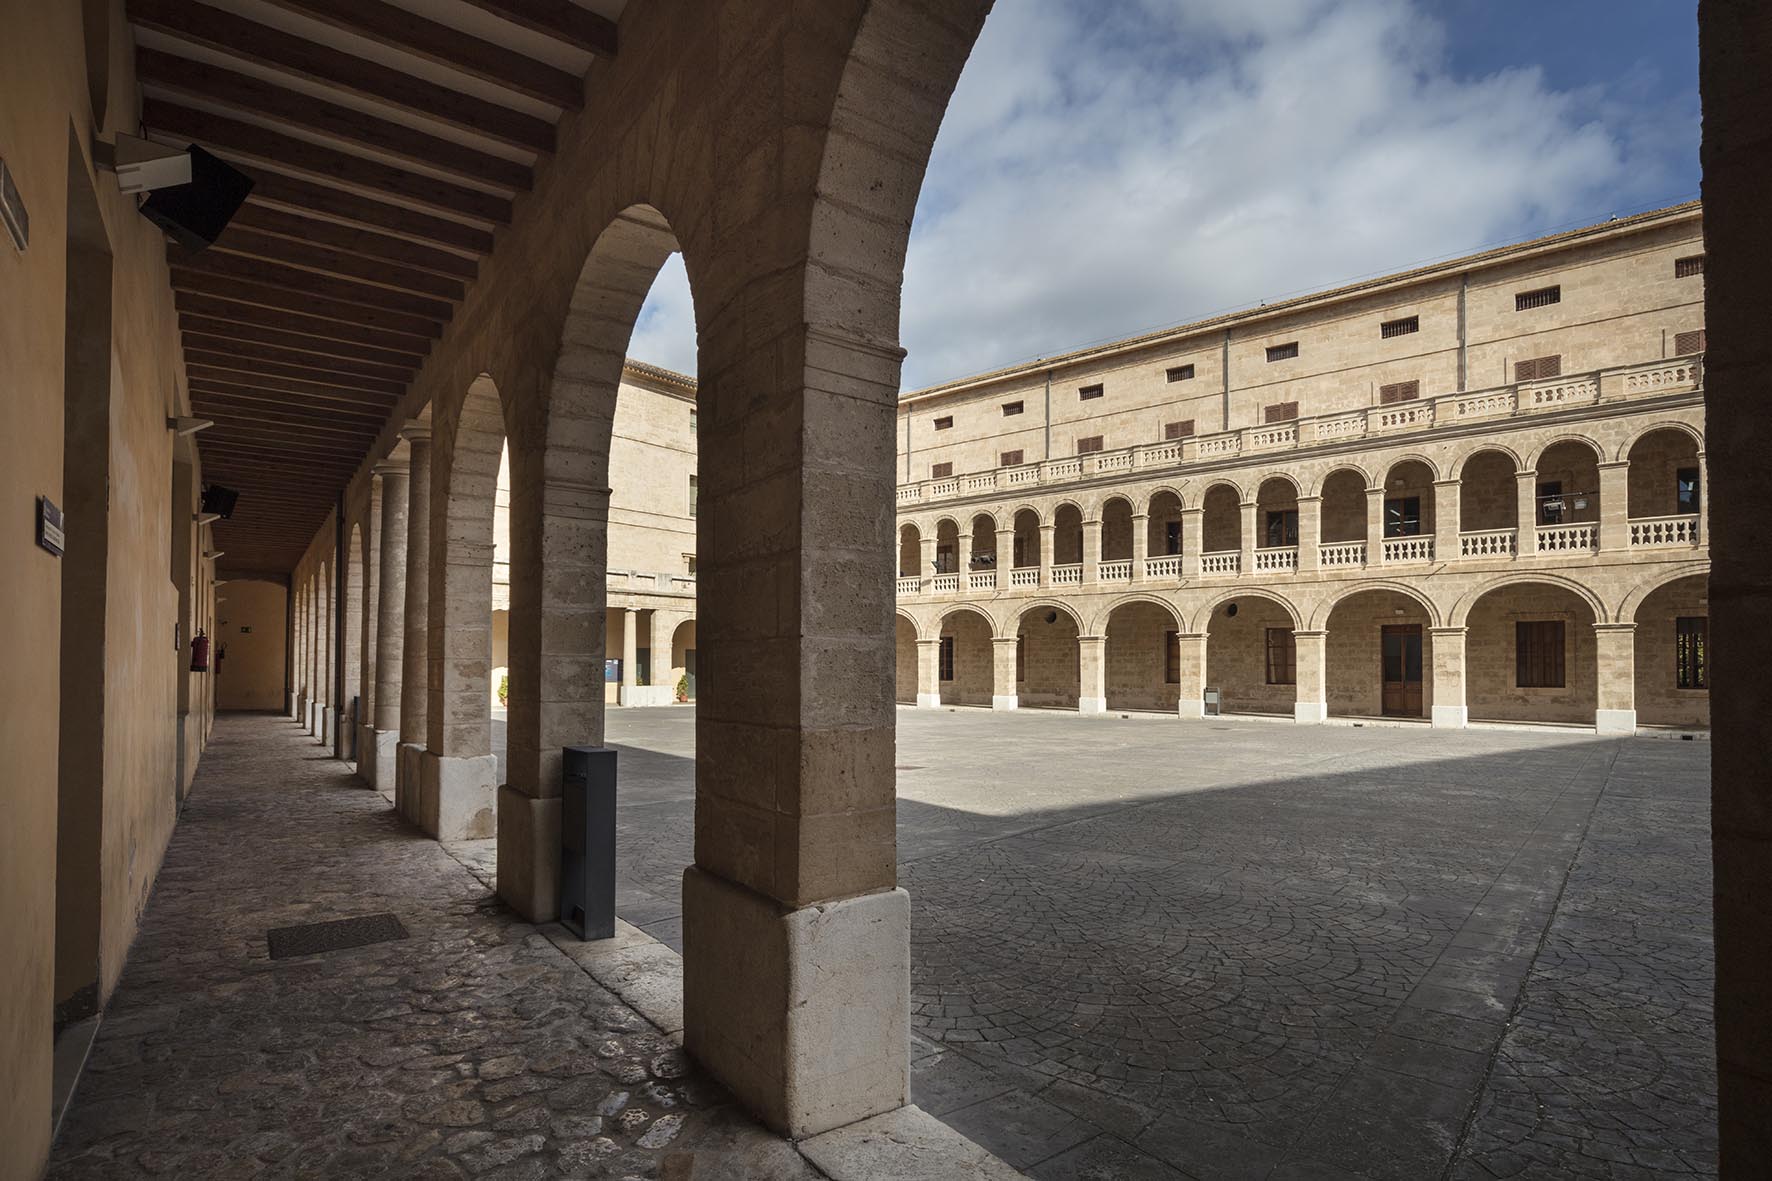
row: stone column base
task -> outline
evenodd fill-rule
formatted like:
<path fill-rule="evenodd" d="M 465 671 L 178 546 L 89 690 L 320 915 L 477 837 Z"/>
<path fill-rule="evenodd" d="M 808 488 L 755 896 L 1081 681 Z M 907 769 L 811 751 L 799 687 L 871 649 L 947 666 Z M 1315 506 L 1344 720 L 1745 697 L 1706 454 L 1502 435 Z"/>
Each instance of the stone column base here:
<path fill-rule="evenodd" d="M 1200 719 L 1205 717 L 1204 699 L 1190 699 L 1182 698 L 1178 704 L 1178 716 L 1183 719 Z"/>
<path fill-rule="evenodd" d="M 1468 724 L 1468 706 L 1451 706 L 1433 705 L 1431 712 L 1431 725 L 1437 728 L 1466 728 Z"/>
<path fill-rule="evenodd" d="M 398 777 L 396 768 L 398 744 L 398 735 L 396 731 L 381 731 L 368 727 L 365 731 L 368 745 L 360 750 L 360 754 L 367 752 L 368 763 L 360 758 L 359 769 L 368 783 L 379 791 L 386 791 L 397 787 Z"/>
<path fill-rule="evenodd" d="M 1008 695 L 992 695 L 992 710 L 1009 711 L 1018 709 L 1018 695 L 1012 694 Z"/>
<path fill-rule="evenodd" d="M 1078 712 L 1082 714 L 1105 714 L 1107 710 L 1106 697 L 1079 697 Z"/>
<path fill-rule="evenodd" d="M 291 691 L 286 694 L 287 700 L 287 714 L 291 719 L 300 718 L 301 703 L 299 697 L 295 692 Z"/>
<path fill-rule="evenodd" d="M 496 834 L 497 760 L 493 754 L 471 757 L 444 757 L 425 750 L 420 759 L 419 825 L 428 834 L 442 841 L 493 838 Z"/>
<path fill-rule="evenodd" d="M 904 1106 L 909 1100 L 909 906 L 906 891 L 898 889 L 794 909 L 692 866 L 685 871 L 683 890 L 685 1048 L 767 1125 L 797 1140 Z"/>
<path fill-rule="evenodd" d="M 1621 710 L 1613 709 L 1597 709 L 1595 717 L 1595 726 L 1598 734 L 1634 734 L 1637 728 L 1636 713 L 1634 709 Z"/>
<path fill-rule="evenodd" d="M 422 744 L 397 742 L 395 754 L 395 806 L 402 816 L 415 825 L 421 824 L 420 811 L 420 760 L 426 749 Z"/>
<path fill-rule="evenodd" d="M 1324 722 L 1328 716 L 1326 702 L 1295 702 L 1294 713 L 1296 722 L 1306 724 L 1319 724 Z"/>
<path fill-rule="evenodd" d="M 359 776 L 370 787 L 374 786 L 374 773 L 375 733 L 372 726 L 367 724 L 358 724 L 355 729 L 355 768 Z"/>
<path fill-rule="evenodd" d="M 497 788 L 496 828 L 497 832 L 497 892 L 500 898 L 530 923 L 544 923 L 558 918 L 562 802 L 560 798 L 536 799 L 506 785 Z"/>
<path fill-rule="evenodd" d="M 940 694 L 917 693 L 916 704 L 918 708 L 939 708 L 941 704 Z"/>

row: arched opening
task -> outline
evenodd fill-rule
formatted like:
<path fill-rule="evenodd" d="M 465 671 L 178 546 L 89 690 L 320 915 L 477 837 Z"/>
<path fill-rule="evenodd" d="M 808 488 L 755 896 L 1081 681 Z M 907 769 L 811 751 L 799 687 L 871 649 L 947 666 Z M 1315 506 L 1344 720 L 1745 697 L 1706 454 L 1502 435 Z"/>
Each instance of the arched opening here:
<path fill-rule="evenodd" d="M 1129 562 L 1133 556 L 1133 510 L 1130 501 L 1120 497 L 1111 497 L 1104 504 L 1101 511 L 1101 549 L 1100 558 L 1103 563 L 1125 563 L 1125 577 L 1131 577 Z"/>
<path fill-rule="evenodd" d="M 1368 536 L 1367 511 L 1367 477 L 1359 471 L 1343 468 L 1330 473 L 1322 485 L 1320 515 L 1321 565 L 1326 566 L 1358 565 Z"/>
<path fill-rule="evenodd" d="M 1460 471 L 1459 507 L 1460 513 L 1461 557 L 1504 557 L 1516 553 L 1518 520 L 1517 464 L 1511 454 L 1495 449 L 1482 449 L 1467 458 Z"/>
<path fill-rule="evenodd" d="M 1147 552 L 1150 559 L 1179 558 L 1183 547 L 1182 500 L 1174 491 L 1162 490 L 1152 495 L 1148 507 L 1147 536 Z M 1169 574 L 1179 574 L 1179 563 Z"/>
<path fill-rule="evenodd" d="M 918 664 L 917 635 L 915 626 L 904 615 L 895 615 L 895 702 L 902 704 L 916 704 L 918 690 L 917 683 Z"/>
<path fill-rule="evenodd" d="M 1258 489 L 1257 506 L 1256 570 L 1265 574 L 1296 569 L 1299 540 L 1298 487 L 1288 477 L 1276 476 L 1264 480 Z"/>
<path fill-rule="evenodd" d="M 1111 710 L 1150 710 L 1174 713 L 1178 706 L 1180 683 L 1179 624 L 1172 611 L 1155 603 L 1139 601 L 1122 604 L 1111 612 L 1106 623 L 1105 680 L 1107 707 Z"/>
<path fill-rule="evenodd" d="M 936 549 L 935 564 L 932 573 L 939 575 L 950 575 L 958 572 L 959 531 L 958 524 L 951 518 L 942 518 L 936 525 Z"/>
<path fill-rule="evenodd" d="M 1431 546 L 1435 530 L 1434 473 L 1424 461 L 1410 459 L 1393 464 L 1386 473 L 1383 484 L 1382 531 L 1385 561 L 1426 561 L 1433 556 Z"/>
<path fill-rule="evenodd" d="M 1058 506 L 1054 514 L 1053 556 L 1054 582 L 1060 581 L 1060 568 L 1077 567 L 1079 571 L 1083 553 L 1083 527 L 1081 510 L 1073 504 L 1066 503 Z"/>
<path fill-rule="evenodd" d="M 907 522 L 899 528 L 899 547 L 898 574 L 900 578 L 922 577 L 923 573 L 920 568 L 921 558 L 921 537 L 919 529 L 915 524 Z"/>
<path fill-rule="evenodd" d="M 1600 518 L 1599 454 L 1591 444 L 1580 440 L 1565 440 L 1551 445 L 1540 454 L 1536 463 L 1535 512 L 1539 551 L 1590 550 L 1597 547 L 1597 524 Z"/>
<path fill-rule="evenodd" d="M 343 652 L 341 700 L 333 713 L 341 720 L 334 750 L 340 757 L 355 760 L 355 747 L 363 697 L 360 641 L 363 623 L 365 566 L 363 560 L 362 528 L 359 522 L 353 521 L 348 532 L 345 565 L 344 609 L 341 621 L 341 635 Z"/>
<path fill-rule="evenodd" d="M 1202 503 L 1202 573 L 1235 573 L 1235 555 L 1239 553 L 1241 545 L 1241 494 L 1236 488 L 1225 484 L 1217 484 L 1208 489 Z M 1213 567 L 1230 562 L 1228 570 Z"/>
<path fill-rule="evenodd" d="M 1431 616 L 1423 603 L 1409 595 L 1386 588 L 1356 592 L 1338 601 L 1327 618 L 1325 643 L 1325 701 L 1330 716 L 1430 718 L 1433 704 Z"/>
<path fill-rule="evenodd" d="M 1700 511 L 1700 461 L 1697 441 L 1687 431 L 1671 428 L 1661 428 L 1646 433 L 1634 442 L 1628 453 L 1628 515 L 1633 520 L 1677 517 L 1696 518 Z"/>
<path fill-rule="evenodd" d="M 967 608 L 948 613 L 941 621 L 937 657 L 937 682 L 941 704 L 948 705 L 989 706 L 992 700 L 993 630 L 989 621 L 980 613 Z"/>
<path fill-rule="evenodd" d="M 1218 692 L 1221 712 L 1293 716 L 1297 695 L 1295 617 L 1278 599 L 1255 593 L 1237 596 L 1214 606 L 1207 626 L 1206 685 L 1208 694 Z"/>
<path fill-rule="evenodd" d="M 1644 725 L 1704 728 L 1710 725 L 1708 632 L 1709 628 L 1708 579 L 1701 574 L 1675 579 L 1647 594 L 1634 612 L 1634 698 L 1638 722 Z"/>
<path fill-rule="evenodd" d="M 694 702 L 697 697 L 697 626 L 694 618 L 678 623 L 671 636 L 671 672 L 674 685 L 674 697 L 681 702 Z"/>
<path fill-rule="evenodd" d="M 1021 707 L 1077 709 L 1081 682 L 1079 630 L 1076 620 L 1066 611 L 1048 605 L 1030 608 L 1021 614 L 1017 628 L 1016 675 L 1018 699 Z"/>
<path fill-rule="evenodd" d="M 1473 604 L 1467 616 L 1466 652 L 1467 702 L 1471 720 L 1573 723 L 1593 723 L 1596 706 L 1596 668 L 1595 613 L 1585 598 L 1555 583 L 1523 582 L 1508 584 L 1489 591 Z"/>
<path fill-rule="evenodd" d="M 970 527 L 971 539 L 971 559 L 968 572 L 983 574 L 993 573 L 998 566 L 996 522 L 989 514 L 979 514 L 973 517 Z"/>
<path fill-rule="evenodd" d="M 1040 519 L 1038 513 L 1029 507 L 1016 511 L 1013 520 L 1013 543 L 1012 568 L 1017 570 L 1036 568 L 1040 562 Z"/>
<path fill-rule="evenodd" d="M 510 449 L 508 439 L 501 450 L 495 488 L 495 506 L 493 535 L 491 620 L 492 666 L 489 678 L 489 696 L 495 748 L 502 752 L 509 696 L 509 623 L 511 598 L 510 511 L 511 474 L 510 469 Z"/>

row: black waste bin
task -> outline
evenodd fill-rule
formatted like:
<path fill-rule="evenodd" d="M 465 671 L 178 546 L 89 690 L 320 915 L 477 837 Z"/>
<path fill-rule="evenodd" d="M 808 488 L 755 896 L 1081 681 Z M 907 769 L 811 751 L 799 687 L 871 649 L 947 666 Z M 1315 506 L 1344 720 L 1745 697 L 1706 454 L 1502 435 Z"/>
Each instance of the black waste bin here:
<path fill-rule="evenodd" d="M 561 923 L 583 940 L 613 938 L 615 915 L 616 792 L 617 773 L 616 750 L 606 748 L 568 747 L 563 748 L 562 788 L 562 839 L 559 910 Z"/>

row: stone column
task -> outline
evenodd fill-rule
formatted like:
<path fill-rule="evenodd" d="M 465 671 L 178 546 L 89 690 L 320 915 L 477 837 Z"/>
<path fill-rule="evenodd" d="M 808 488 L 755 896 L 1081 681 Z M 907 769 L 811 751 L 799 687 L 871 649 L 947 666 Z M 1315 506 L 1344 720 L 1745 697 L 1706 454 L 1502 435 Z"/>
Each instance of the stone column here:
<path fill-rule="evenodd" d="M 1052 584 L 1055 549 L 1055 538 L 1056 526 L 1052 523 L 1046 523 L 1039 526 L 1040 542 L 1039 569 L 1039 586 L 1050 587 Z"/>
<path fill-rule="evenodd" d="M 1011 528 L 996 530 L 996 552 L 994 569 L 997 573 L 997 590 L 1005 590 L 1009 588 L 1011 580 L 1010 572 L 1014 567 L 1014 549 L 1015 531 Z"/>
<path fill-rule="evenodd" d="M 935 535 L 920 537 L 920 566 L 917 572 L 925 587 L 936 572 L 936 567 L 938 539 Z"/>
<path fill-rule="evenodd" d="M 1099 567 L 1101 559 L 1103 524 L 1100 518 L 1083 520 L 1082 551 L 1082 566 L 1081 577 L 1083 582 L 1092 584 L 1099 581 Z"/>
<path fill-rule="evenodd" d="M 993 685 L 992 708 L 996 710 L 1014 710 L 1018 708 L 1018 698 L 1016 674 L 1018 636 L 1003 637 L 993 637 Z"/>
<path fill-rule="evenodd" d="M 973 531 L 968 528 L 958 531 L 956 553 L 957 571 L 960 576 L 959 589 L 963 592 L 969 590 L 969 580 L 972 568 L 973 554 Z"/>
<path fill-rule="evenodd" d="M 1203 543 L 1203 507 L 1185 508 L 1181 511 L 1181 539 L 1180 570 L 1182 579 L 1199 578 L 1201 571 L 1201 555 Z"/>
<path fill-rule="evenodd" d="M 1145 513 L 1135 513 L 1132 517 L 1132 564 L 1131 577 L 1135 582 L 1146 578 L 1145 565 L 1149 555 L 1149 515 Z"/>
<path fill-rule="evenodd" d="M 1294 634 L 1295 646 L 1295 721 L 1302 723 L 1322 723 L 1327 717 L 1326 690 L 1326 630 L 1296 630 Z"/>
<path fill-rule="evenodd" d="M 1299 537 L 1298 568 L 1301 573 L 1316 572 L 1320 567 L 1321 521 L 1321 508 L 1322 498 L 1318 496 L 1300 496 L 1298 500 L 1298 533 Z"/>
<path fill-rule="evenodd" d="M 380 485 L 382 501 L 379 535 L 377 594 L 373 609 L 376 615 L 373 708 L 370 727 L 372 756 L 369 773 L 365 776 L 372 786 L 385 790 L 397 783 L 396 764 L 401 725 L 404 635 L 403 618 L 408 569 L 408 469 L 405 463 L 388 461 L 377 465 L 373 471 Z"/>
<path fill-rule="evenodd" d="M 1373 566 L 1381 564 L 1384 559 L 1384 508 L 1385 490 L 1381 487 L 1367 489 L 1367 542 L 1366 565 Z"/>
<path fill-rule="evenodd" d="M 307 704 L 306 644 L 307 624 L 307 596 L 304 589 L 295 590 L 296 604 L 292 616 L 292 630 L 290 650 L 292 681 L 293 717 L 299 725 L 305 725 Z"/>
<path fill-rule="evenodd" d="M 1078 641 L 1080 676 L 1078 712 L 1084 714 L 1101 714 L 1106 712 L 1105 676 L 1106 636 L 1080 636 Z"/>
<path fill-rule="evenodd" d="M 941 640 L 939 636 L 931 639 L 918 639 L 917 644 L 917 706 L 921 708 L 936 708 L 940 707 L 939 654 Z"/>
<path fill-rule="evenodd" d="M 1178 692 L 1178 716 L 1184 719 L 1197 719 L 1204 716 L 1204 691 L 1206 684 L 1207 635 L 1203 633 L 1183 633 L 1177 636 L 1179 677 Z"/>
<path fill-rule="evenodd" d="M 1516 540 L 1516 556 L 1521 557 L 1535 556 L 1537 552 L 1537 538 L 1536 534 L 1537 516 L 1536 470 L 1516 472 L 1517 501 L 1516 514 L 1517 527 Z"/>
<path fill-rule="evenodd" d="M 1254 552 L 1256 547 L 1258 505 L 1253 500 L 1240 504 L 1240 526 L 1239 531 L 1240 543 L 1239 574 L 1244 577 L 1252 576 L 1255 572 Z"/>
<path fill-rule="evenodd" d="M 413 422 L 401 431 L 409 447 L 408 464 L 409 469 L 403 638 L 401 656 L 399 747 L 396 763 L 396 806 L 414 825 L 421 822 L 421 763 L 427 740 L 428 616 L 431 482 L 431 432 L 429 424 Z"/>
<path fill-rule="evenodd" d="M 1628 460 L 1598 464 L 1599 492 L 1599 511 L 1598 547 L 1601 552 L 1620 552 L 1629 550 L 1628 478 L 1630 465 Z"/>
<path fill-rule="evenodd" d="M 1466 702 L 1466 627 L 1433 627 L 1428 629 L 1431 649 L 1433 702 L 1431 712 L 1431 725 L 1440 728 L 1464 728 L 1468 723 L 1468 710 Z"/>
<path fill-rule="evenodd" d="M 1634 622 L 1598 623 L 1594 625 L 1597 655 L 1596 731 L 1601 734 L 1633 734 L 1636 729 L 1636 712 L 1634 704 Z"/>
<path fill-rule="evenodd" d="M 1700 510 L 1695 526 L 1695 545 L 1708 545 L 1709 494 L 1708 489 L 1708 469 L 1705 452 L 1701 450 L 1696 455 L 1699 473 L 1699 506 Z"/>
<path fill-rule="evenodd" d="M 372 470 L 369 511 L 355 552 L 362 564 L 363 580 L 359 596 L 358 677 L 358 704 L 354 737 L 357 773 L 367 786 L 373 787 L 375 766 L 374 694 L 376 675 L 376 639 L 379 624 L 378 609 L 379 587 L 382 575 L 379 542 L 385 482 Z"/>
<path fill-rule="evenodd" d="M 1435 519 L 1434 540 L 1434 558 L 1439 561 L 1457 560 L 1461 553 L 1461 479 L 1435 480 L 1433 502 Z"/>
<path fill-rule="evenodd" d="M 637 686 L 638 610 L 630 607 L 622 609 L 622 635 L 621 680 L 617 704 L 627 706 L 633 703 L 634 691 Z"/>

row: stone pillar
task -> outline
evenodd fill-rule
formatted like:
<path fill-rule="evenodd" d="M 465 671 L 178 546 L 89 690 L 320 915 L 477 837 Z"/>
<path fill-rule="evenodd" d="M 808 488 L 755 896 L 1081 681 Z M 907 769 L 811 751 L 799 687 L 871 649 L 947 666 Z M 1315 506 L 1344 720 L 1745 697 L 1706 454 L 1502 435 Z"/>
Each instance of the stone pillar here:
<path fill-rule="evenodd" d="M 1709 492 L 1708 487 L 1708 469 L 1705 452 L 1701 450 L 1696 455 L 1699 473 L 1699 504 L 1700 510 L 1695 526 L 1695 545 L 1708 545 Z"/>
<path fill-rule="evenodd" d="M 368 787 L 374 787 L 375 757 L 374 699 L 376 676 L 376 640 L 379 624 L 379 586 L 382 574 L 379 546 L 385 482 L 372 468 L 369 509 L 355 555 L 361 562 L 363 578 L 359 596 L 358 676 L 358 705 L 355 721 L 356 772 Z"/>
<path fill-rule="evenodd" d="M 928 587 L 928 580 L 932 578 L 936 572 L 936 567 L 938 539 L 935 535 L 920 537 L 920 567 L 917 573 L 924 586 Z"/>
<path fill-rule="evenodd" d="M 1050 587 L 1052 584 L 1055 549 L 1055 538 L 1056 526 L 1052 523 L 1046 523 L 1039 526 L 1040 542 L 1039 569 L 1039 586 Z"/>
<path fill-rule="evenodd" d="M 1321 508 L 1322 498 L 1318 496 L 1299 496 L 1298 501 L 1298 533 L 1299 537 L 1298 568 L 1301 573 L 1316 572 L 1320 567 L 1321 521 Z"/>
<path fill-rule="evenodd" d="M 996 552 L 994 568 L 997 572 L 997 590 L 1005 590 L 1009 588 L 1011 580 L 1010 572 L 1014 567 L 1014 550 L 1015 532 L 1013 528 L 996 530 Z"/>
<path fill-rule="evenodd" d="M 299 725 L 305 725 L 307 702 L 306 658 L 307 597 L 304 591 L 297 589 L 296 593 L 296 604 L 292 616 L 290 649 L 292 715 Z"/>
<path fill-rule="evenodd" d="M 1181 539 L 1180 570 L 1182 579 L 1199 578 L 1201 571 L 1201 555 L 1203 543 L 1203 508 L 1194 507 L 1181 510 Z"/>
<path fill-rule="evenodd" d="M 1434 558 L 1440 562 L 1459 559 L 1461 552 L 1461 479 L 1434 481 L 1433 503 L 1435 520 L 1434 539 Z"/>
<path fill-rule="evenodd" d="M 1385 490 L 1381 487 L 1367 489 L 1367 544 L 1366 565 L 1373 566 L 1381 564 L 1384 559 L 1384 508 Z"/>
<path fill-rule="evenodd" d="M 1296 667 L 1295 704 L 1295 721 L 1302 723 L 1322 723 L 1327 717 L 1326 690 L 1326 630 L 1296 630 L 1294 634 Z"/>
<path fill-rule="evenodd" d="M 1239 531 L 1240 543 L 1239 574 L 1244 577 L 1252 576 L 1255 572 L 1254 552 L 1256 547 L 1258 520 L 1258 504 L 1252 500 L 1240 504 L 1240 526 Z"/>
<path fill-rule="evenodd" d="M 1516 473 L 1516 486 L 1517 490 L 1516 511 L 1517 530 L 1516 537 L 1516 556 L 1528 557 L 1537 555 L 1537 515 L 1536 470 L 1527 470 Z"/>
<path fill-rule="evenodd" d="M 1177 636 L 1179 677 L 1178 694 L 1178 716 L 1184 719 L 1197 719 L 1204 716 L 1204 691 L 1206 684 L 1207 635 L 1203 633 L 1183 633 Z"/>
<path fill-rule="evenodd" d="M 1099 581 L 1099 567 L 1101 559 L 1103 524 L 1100 518 L 1083 520 L 1081 579 L 1085 583 L 1093 584 Z"/>
<path fill-rule="evenodd" d="M 403 616 L 408 572 L 408 469 L 406 463 L 388 461 L 373 468 L 381 490 L 381 515 L 376 560 L 378 571 L 376 602 L 371 609 L 376 613 L 373 712 L 370 722 L 371 762 L 366 780 L 383 791 L 397 784 L 396 766 L 401 725 L 404 636 Z"/>
<path fill-rule="evenodd" d="M 921 708 L 937 708 L 941 705 L 939 673 L 939 654 L 941 639 L 937 637 L 917 640 L 917 706 Z"/>
<path fill-rule="evenodd" d="M 1430 627 L 1428 631 L 1431 649 L 1433 702 L 1431 712 L 1431 725 L 1440 728 L 1464 728 L 1469 724 L 1466 691 L 1466 627 Z"/>
<path fill-rule="evenodd" d="M 969 590 L 969 577 L 972 569 L 973 555 L 973 531 L 969 528 L 958 531 L 956 552 L 957 570 L 960 576 L 959 589 L 963 592 Z"/>
<path fill-rule="evenodd" d="M 401 657 L 399 746 L 396 764 L 396 807 L 414 825 L 421 821 L 421 765 L 427 739 L 428 617 L 431 479 L 431 431 L 428 423 L 409 423 L 401 432 L 409 446 L 409 468 L 403 639 Z"/>
<path fill-rule="evenodd" d="M 1598 464 L 1599 487 L 1597 491 L 1599 503 L 1598 549 L 1603 552 L 1623 552 L 1629 549 L 1628 481 L 1630 464 L 1628 460 Z"/>
<path fill-rule="evenodd" d="M 1145 565 L 1149 555 L 1149 516 L 1145 513 L 1135 513 L 1132 517 L 1132 564 L 1131 577 L 1135 582 L 1146 578 Z"/>
<path fill-rule="evenodd" d="M 1594 624 L 1597 664 L 1596 731 L 1601 734 L 1634 734 L 1636 729 L 1636 711 L 1634 705 L 1634 622 Z"/>
<path fill-rule="evenodd" d="M 638 617 L 637 608 L 622 608 L 622 636 L 621 681 L 619 689 L 618 704 L 625 706 L 632 704 L 637 683 Z"/>
<path fill-rule="evenodd" d="M 1084 714 L 1101 714 L 1107 711 L 1105 687 L 1106 636 L 1080 636 L 1078 641 L 1080 676 L 1078 712 Z"/>
<path fill-rule="evenodd" d="M 1018 698 L 1016 674 L 1018 643 L 1018 636 L 993 637 L 993 685 L 992 708 L 996 710 L 1014 710 L 1018 708 Z"/>

